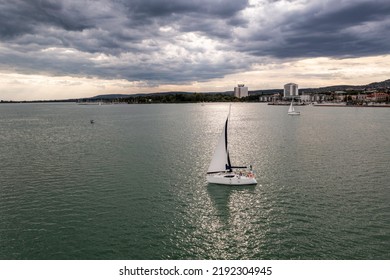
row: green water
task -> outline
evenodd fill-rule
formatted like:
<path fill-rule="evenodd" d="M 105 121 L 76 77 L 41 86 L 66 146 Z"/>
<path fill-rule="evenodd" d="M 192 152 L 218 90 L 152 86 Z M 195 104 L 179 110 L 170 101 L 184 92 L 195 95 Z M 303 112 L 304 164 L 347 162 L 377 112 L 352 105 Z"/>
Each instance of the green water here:
<path fill-rule="evenodd" d="M 287 107 L 262 104 L 233 104 L 229 129 L 230 151 L 233 164 L 252 164 L 257 175 L 258 186 L 234 187 L 206 185 L 205 174 L 228 111 L 228 104 L 216 103 L 202 106 L 197 104 L 123 105 L 84 106 L 73 104 L 0 104 L 0 259 L 390 259 L 390 110 L 383 108 L 339 108 L 297 107 L 302 112 L 300 117 L 287 116 Z"/>

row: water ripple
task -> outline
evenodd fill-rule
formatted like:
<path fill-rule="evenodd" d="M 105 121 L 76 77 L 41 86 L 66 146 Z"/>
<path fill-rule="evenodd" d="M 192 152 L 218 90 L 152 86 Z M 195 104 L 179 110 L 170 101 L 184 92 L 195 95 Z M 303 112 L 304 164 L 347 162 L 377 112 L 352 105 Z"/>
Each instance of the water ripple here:
<path fill-rule="evenodd" d="M 232 161 L 239 163 L 253 163 L 259 184 L 254 187 L 229 187 L 206 184 L 205 174 L 228 109 L 228 104 L 186 105 L 172 105 L 80 106 L 65 104 L 22 104 L 11 107 L 0 105 L 0 171 L 0 259 L 389 259 L 390 227 L 388 190 L 390 150 L 389 119 L 388 110 L 346 110 L 308 107 L 302 108 L 300 118 L 289 118 L 282 107 L 259 104 L 233 104 L 232 111 L 230 142 Z M 91 125 L 89 119 L 95 119 L 95 124 Z"/>

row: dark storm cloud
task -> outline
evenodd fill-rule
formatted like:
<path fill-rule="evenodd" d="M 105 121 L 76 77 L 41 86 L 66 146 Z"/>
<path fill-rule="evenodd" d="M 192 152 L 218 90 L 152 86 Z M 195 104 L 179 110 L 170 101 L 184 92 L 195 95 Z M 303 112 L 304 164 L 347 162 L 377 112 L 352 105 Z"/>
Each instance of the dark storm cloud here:
<path fill-rule="evenodd" d="M 305 42 L 305 50 L 309 51 L 313 50 L 323 55 L 336 56 L 355 56 L 385 54 L 389 53 L 390 39 L 387 35 L 390 25 L 390 1 L 370 1 L 368 2 L 352 2 L 348 5 L 343 7 L 339 10 L 332 10 L 319 16 L 311 16 L 306 22 L 299 22 L 295 25 L 291 26 L 292 30 L 299 30 L 299 32 L 291 32 L 296 36 L 291 36 L 287 42 L 295 45 L 296 43 Z M 309 48 L 315 43 L 316 48 Z"/>
<path fill-rule="evenodd" d="M 247 0 L 227 1 L 218 1 L 202 0 L 194 1 L 172 0 L 168 1 L 162 0 L 151 0 L 147 1 L 143 0 L 136 0 L 128 1 L 122 0 L 124 1 L 116 1 L 119 3 L 123 3 L 125 7 L 126 7 L 135 14 L 138 14 L 142 16 L 159 17 L 163 17 L 170 16 L 174 14 L 207 14 L 207 15 L 225 18 L 229 18 L 235 15 L 239 11 L 243 9 L 247 6 Z"/>
<path fill-rule="evenodd" d="M 196 1 L 176 0 L 113 0 L 56 1 L 50 0 L 18 0 L 12 1 L 0 0 L 0 36 L 5 39 L 28 34 L 41 32 L 44 28 L 53 27 L 67 31 L 82 31 L 88 29 L 98 29 L 102 31 L 107 31 L 115 35 L 120 34 L 120 30 L 126 29 L 130 31 L 138 28 L 142 31 L 151 31 L 147 28 L 174 23 L 202 27 L 199 21 L 210 19 L 224 19 L 226 24 L 234 25 L 245 22 L 235 16 L 247 6 L 247 0 L 223 1 L 216 1 L 200 0 Z M 193 27 L 191 31 L 204 31 Z M 133 30 L 136 35 L 138 30 Z M 149 35 L 144 33 L 143 37 Z M 190 22 L 181 22 L 186 20 Z"/>
<path fill-rule="evenodd" d="M 172 60 L 164 59 L 163 47 L 168 44 L 186 48 L 186 42 L 177 38 L 184 32 L 197 32 L 207 37 L 229 38 L 229 29 L 235 27 L 237 23 L 246 23 L 238 17 L 238 13 L 247 6 L 247 0 L 231 1 L 184 1 L 180 0 L 170 1 L 157 0 L 151 1 L 139 0 L 127 1 L 123 0 L 108 1 L 89 0 L 83 1 L 57 1 L 43 0 L 11 2 L 0 0 L 0 35 L 4 48 L 0 50 L 0 63 L 3 69 L 9 68 L 21 72 L 63 74 L 94 76 L 109 78 L 124 78 L 130 80 L 155 80 L 161 82 L 179 82 L 217 78 L 242 68 L 244 63 L 235 63 L 216 61 L 212 58 L 191 60 L 185 57 L 172 56 Z M 120 61 L 129 59 L 126 65 L 91 59 L 90 54 L 103 54 Z M 77 56 L 62 53 L 64 48 L 70 48 L 78 51 Z M 165 26 L 172 28 L 168 35 L 158 29 Z M 58 49 L 57 54 L 55 51 L 45 52 L 46 49 Z"/>
<path fill-rule="evenodd" d="M 65 9 L 62 1 L 34 0 L 30 0 L 26 1 L 22 0 L 7 1 L 5 0 L 0 2 L 0 36 L 3 38 L 13 37 L 28 33 L 34 32 L 36 27 L 43 25 L 54 26 L 69 31 L 79 31 L 91 27 L 83 18 L 82 11 L 74 8 Z"/>
<path fill-rule="evenodd" d="M 319 1 L 308 4 L 306 8 L 289 13 L 283 14 L 283 18 L 277 26 L 272 26 L 272 32 L 268 33 L 259 26 L 249 43 L 249 44 L 239 49 L 258 56 L 270 55 L 280 58 L 325 56 L 338 57 L 353 57 L 385 54 L 389 54 L 390 38 L 387 34 L 390 26 L 390 2 L 386 0 L 368 1 L 331 1 Z"/>
<path fill-rule="evenodd" d="M 109 79 L 118 78 L 148 81 L 152 83 L 181 83 L 219 78 L 225 75 L 250 70 L 252 63 L 260 63 L 263 57 L 292 58 L 325 56 L 338 57 L 387 54 L 390 43 L 388 33 L 390 25 L 390 2 L 386 0 L 306 1 L 271 1 L 263 0 L 251 6 L 247 0 L 199 0 L 195 1 L 179 0 L 20 0 L 11 1 L 0 0 L 0 66 L 3 71 L 15 71 L 21 73 L 42 73 L 51 75 L 95 76 Z"/>

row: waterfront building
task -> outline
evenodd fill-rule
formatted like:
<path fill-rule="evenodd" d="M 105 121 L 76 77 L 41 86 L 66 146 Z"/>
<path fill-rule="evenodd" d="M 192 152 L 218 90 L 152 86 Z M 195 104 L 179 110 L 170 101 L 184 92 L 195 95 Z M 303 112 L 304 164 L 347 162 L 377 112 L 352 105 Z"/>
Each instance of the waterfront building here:
<path fill-rule="evenodd" d="M 356 98 L 357 100 L 361 101 L 365 101 L 366 100 L 368 95 L 366 94 L 358 94 Z"/>
<path fill-rule="evenodd" d="M 284 85 L 284 98 L 290 99 L 293 98 L 298 97 L 298 85 L 294 83 L 289 83 Z"/>
<path fill-rule="evenodd" d="M 246 86 L 243 84 L 238 84 L 238 86 L 234 88 L 234 96 L 240 98 L 249 96 L 248 95 L 248 87 L 244 87 Z"/>
<path fill-rule="evenodd" d="M 259 102 L 269 102 L 273 101 L 274 97 L 274 95 L 263 95 L 259 97 Z"/>
<path fill-rule="evenodd" d="M 311 97 L 310 94 L 303 94 L 300 96 L 300 100 L 303 102 L 309 102 L 311 101 Z"/>
<path fill-rule="evenodd" d="M 389 99 L 389 95 L 386 93 L 382 93 L 377 92 L 367 95 L 366 100 L 373 102 L 384 102 L 388 100 Z"/>
<path fill-rule="evenodd" d="M 323 102 L 328 100 L 328 96 L 325 94 L 315 94 L 311 96 L 311 101 L 314 102 Z"/>

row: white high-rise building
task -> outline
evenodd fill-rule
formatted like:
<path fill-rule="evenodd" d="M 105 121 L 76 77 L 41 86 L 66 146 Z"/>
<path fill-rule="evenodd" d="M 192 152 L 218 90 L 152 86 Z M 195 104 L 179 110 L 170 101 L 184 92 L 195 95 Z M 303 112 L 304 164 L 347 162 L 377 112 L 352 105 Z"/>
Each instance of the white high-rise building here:
<path fill-rule="evenodd" d="M 289 83 L 284 85 L 284 97 L 287 98 L 291 98 L 298 97 L 298 84 L 293 83 Z"/>
<path fill-rule="evenodd" d="M 248 87 L 245 87 L 244 84 L 238 84 L 238 86 L 234 88 L 234 96 L 240 98 L 249 96 L 248 95 Z"/>

